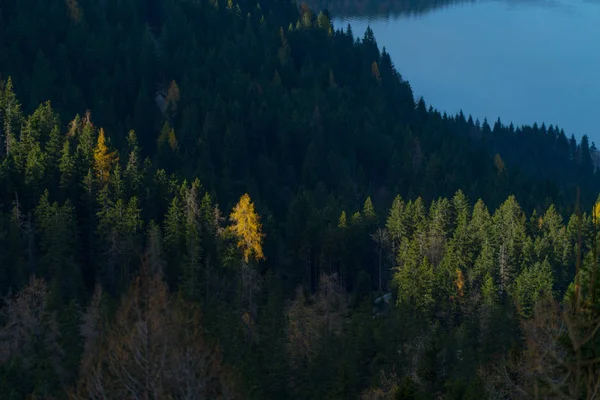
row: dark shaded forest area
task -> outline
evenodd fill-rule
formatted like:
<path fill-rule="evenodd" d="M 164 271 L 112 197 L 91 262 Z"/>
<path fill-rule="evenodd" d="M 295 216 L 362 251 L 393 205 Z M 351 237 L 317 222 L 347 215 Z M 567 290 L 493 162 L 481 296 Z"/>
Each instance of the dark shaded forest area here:
<path fill-rule="evenodd" d="M 369 28 L 362 39 L 355 38 L 350 27 L 334 31 L 329 14 L 287 1 L 240 2 L 212 0 L 21 0 L 0 2 L 0 362 L 0 397 L 10 399 L 361 398 L 365 399 L 596 398 L 600 383 L 600 338 L 598 334 L 597 228 L 598 152 L 585 135 L 579 143 L 558 127 L 535 124 L 521 127 L 441 114 L 417 99 Z"/>
<path fill-rule="evenodd" d="M 371 17 L 380 16 L 421 15 L 440 8 L 447 7 L 453 4 L 470 2 L 474 3 L 478 0 L 389 0 L 373 1 L 351 0 L 311 0 L 307 2 L 310 7 L 319 10 L 326 10 L 333 15 L 338 18 L 342 17 L 347 18 L 358 17 L 367 15 Z"/>

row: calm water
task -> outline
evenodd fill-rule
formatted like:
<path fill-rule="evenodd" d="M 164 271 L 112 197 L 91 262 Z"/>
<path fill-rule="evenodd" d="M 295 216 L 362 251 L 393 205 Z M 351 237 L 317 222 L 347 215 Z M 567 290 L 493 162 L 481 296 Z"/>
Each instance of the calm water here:
<path fill-rule="evenodd" d="M 505 123 L 530 124 L 534 122 L 558 125 L 569 134 L 573 133 L 578 137 L 587 133 L 593 141 L 600 145 L 600 0 L 491 0 L 469 1 L 429 0 L 365 0 L 353 1 L 325 0 L 319 7 L 330 9 L 336 28 L 351 24 L 355 35 L 362 37 L 367 26 L 373 29 L 380 48 L 385 46 L 402 76 L 409 81 L 417 97 L 422 95 L 426 102 L 439 110 L 454 114 L 461 110 L 481 120 L 486 116 L 491 123 L 499 117 Z"/>

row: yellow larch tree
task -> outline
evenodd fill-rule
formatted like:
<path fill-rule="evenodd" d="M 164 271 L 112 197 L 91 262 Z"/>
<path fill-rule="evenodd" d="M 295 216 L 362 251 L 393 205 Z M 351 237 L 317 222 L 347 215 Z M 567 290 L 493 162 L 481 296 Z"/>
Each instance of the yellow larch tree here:
<path fill-rule="evenodd" d="M 237 246 L 242 251 L 243 259 L 247 264 L 252 255 L 256 260 L 264 259 L 262 244 L 264 236 L 258 215 L 255 211 L 254 205 L 251 200 L 249 194 L 244 194 L 240 199 L 238 203 L 234 208 L 230 216 L 232 223 L 230 228 L 234 233 L 238 240 Z"/>
<path fill-rule="evenodd" d="M 97 179 L 103 186 L 107 183 L 109 178 L 111 169 L 118 160 L 118 156 L 116 151 L 109 151 L 106 141 L 104 130 L 100 128 L 96 146 L 94 150 L 94 165 Z"/>
<path fill-rule="evenodd" d="M 593 210 L 593 221 L 596 226 L 600 223 L 600 202 L 598 202 L 594 205 Z"/>
<path fill-rule="evenodd" d="M 244 194 L 234 208 L 230 216 L 232 225 L 228 228 L 237 239 L 237 247 L 242 251 L 242 267 L 240 271 L 242 288 L 241 296 L 242 306 L 242 320 L 248 328 L 250 341 L 254 340 L 255 336 L 253 333 L 254 320 L 256 315 L 256 311 L 253 299 L 255 293 L 258 289 L 258 279 L 256 275 L 256 271 L 248 265 L 251 256 L 256 260 L 264 259 L 262 244 L 264 236 L 261 230 L 261 225 L 253 204 L 248 194 Z"/>

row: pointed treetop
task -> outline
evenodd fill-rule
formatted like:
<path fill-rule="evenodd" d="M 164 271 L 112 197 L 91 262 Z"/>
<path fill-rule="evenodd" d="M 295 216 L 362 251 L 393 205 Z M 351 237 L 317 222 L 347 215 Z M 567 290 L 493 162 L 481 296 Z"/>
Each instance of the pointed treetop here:
<path fill-rule="evenodd" d="M 101 184 L 106 184 L 109 178 L 111 169 L 118 160 L 118 156 L 116 151 L 109 151 L 106 141 L 104 130 L 100 128 L 96 146 L 94 150 L 94 166 L 96 171 L 96 175 Z"/>
<path fill-rule="evenodd" d="M 347 218 L 345 210 L 344 212 L 343 210 L 339 218 L 338 225 L 339 228 L 347 228 Z"/>
<path fill-rule="evenodd" d="M 595 225 L 598 226 L 600 219 L 600 202 L 598 202 L 594 205 L 593 214 L 593 220 Z"/>
<path fill-rule="evenodd" d="M 240 199 L 238 203 L 234 208 L 230 216 L 232 223 L 230 227 L 238 239 L 238 247 L 242 252 L 244 261 L 247 263 L 252 255 L 257 261 L 265 258 L 263 253 L 262 242 L 265 235 L 262 232 L 262 228 L 259 220 L 259 216 L 256 214 L 254 206 L 248 194 L 244 194 Z"/>
<path fill-rule="evenodd" d="M 362 216 L 361 216 L 360 212 L 355 212 L 351 217 L 351 225 L 355 226 L 360 224 L 362 220 Z"/>
<path fill-rule="evenodd" d="M 166 99 L 167 107 L 170 111 L 172 117 L 177 113 L 177 108 L 180 98 L 180 90 L 178 85 L 175 80 L 172 80 L 168 89 Z"/>
<path fill-rule="evenodd" d="M 377 81 L 380 81 L 381 79 L 379 68 L 379 67 L 376 61 L 373 61 L 372 64 L 371 68 L 372 76 L 376 78 Z"/>
<path fill-rule="evenodd" d="M 367 197 L 363 207 L 363 215 L 366 220 L 368 220 L 372 221 L 377 219 L 377 216 L 374 209 L 372 201 L 370 197 Z"/>

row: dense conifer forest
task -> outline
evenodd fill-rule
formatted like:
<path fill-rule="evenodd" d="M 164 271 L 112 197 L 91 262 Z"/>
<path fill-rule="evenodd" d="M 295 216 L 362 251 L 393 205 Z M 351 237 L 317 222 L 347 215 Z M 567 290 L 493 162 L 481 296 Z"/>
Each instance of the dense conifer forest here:
<path fill-rule="evenodd" d="M 283 0 L 240 1 L 200 0 L 7 0 L 0 5 L 0 399 L 417 399 L 598 398 L 600 389 L 597 251 L 600 185 L 598 151 L 585 135 L 580 141 L 557 126 L 521 126 L 440 113 L 416 97 L 370 29 L 357 40 L 350 26 L 335 30 L 327 12 Z"/>

